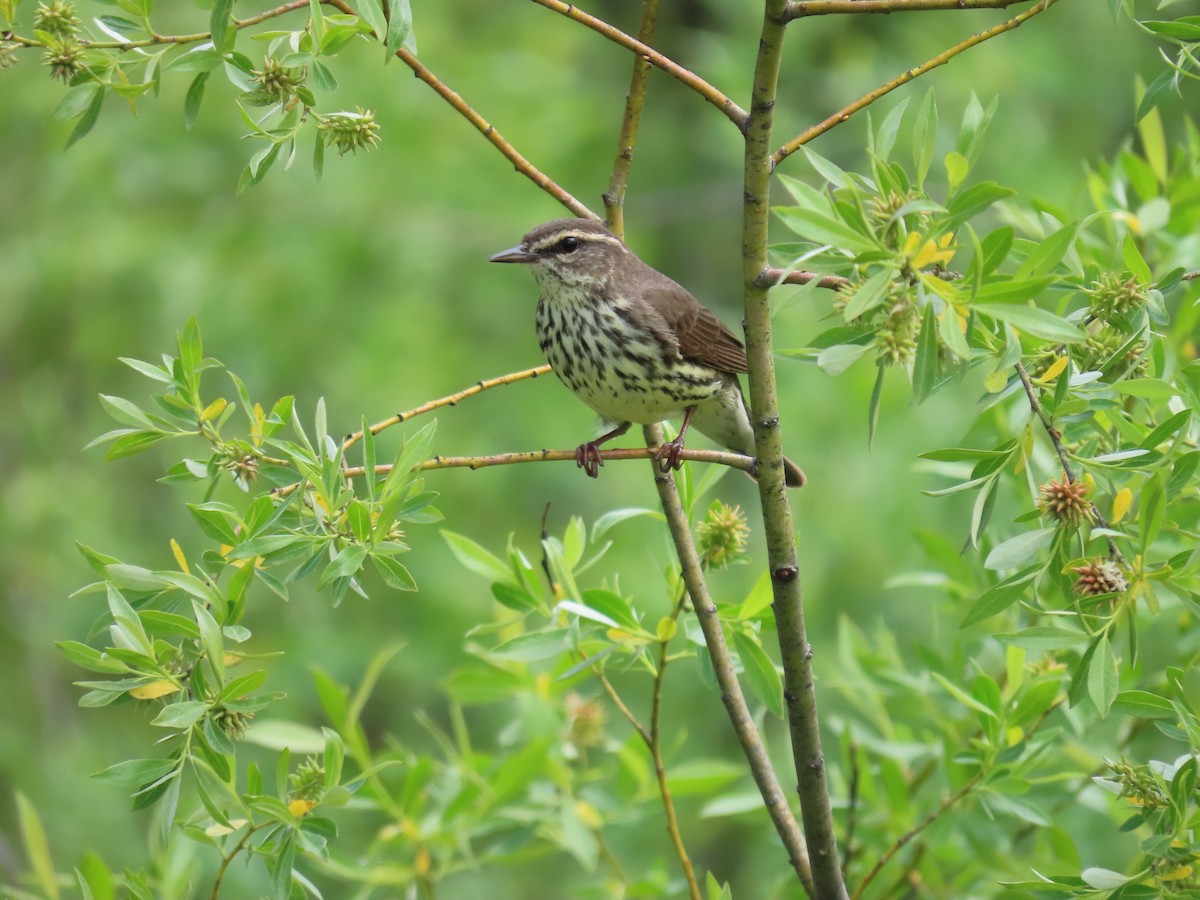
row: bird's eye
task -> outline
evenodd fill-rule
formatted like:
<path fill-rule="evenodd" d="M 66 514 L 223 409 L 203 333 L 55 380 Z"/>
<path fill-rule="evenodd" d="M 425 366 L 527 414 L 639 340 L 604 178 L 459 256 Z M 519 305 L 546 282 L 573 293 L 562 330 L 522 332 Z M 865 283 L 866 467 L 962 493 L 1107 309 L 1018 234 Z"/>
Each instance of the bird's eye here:
<path fill-rule="evenodd" d="M 580 247 L 580 240 L 573 236 L 569 236 L 562 239 L 558 244 L 559 251 L 563 253 L 573 253 Z"/>

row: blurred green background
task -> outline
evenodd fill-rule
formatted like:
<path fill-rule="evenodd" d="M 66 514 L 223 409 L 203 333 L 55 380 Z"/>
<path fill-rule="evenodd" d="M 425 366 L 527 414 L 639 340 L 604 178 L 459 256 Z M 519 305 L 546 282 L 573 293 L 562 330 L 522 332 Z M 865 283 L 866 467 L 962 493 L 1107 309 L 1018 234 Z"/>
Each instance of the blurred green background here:
<path fill-rule="evenodd" d="M 71 123 L 48 121 L 63 92 L 31 52 L 0 76 L 0 595 L 0 677 L 8 713 L 0 739 L 0 863 L 11 877 L 23 864 L 11 799 L 18 788 L 40 809 L 60 869 L 94 848 L 114 867 L 143 864 L 145 814 L 131 815 L 123 792 L 87 777 L 121 759 L 147 755 L 153 733 L 136 704 L 109 711 L 77 709 L 79 672 L 56 653 L 52 641 L 86 636 L 100 612 L 95 595 L 67 598 L 91 576 L 73 544 L 77 540 L 142 566 L 170 567 L 170 537 L 198 555 L 203 543 L 181 503 L 197 496 L 155 483 L 175 447 L 109 465 L 82 445 L 111 426 L 95 398 L 100 392 L 147 400 L 150 386 L 116 357 L 158 358 L 190 315 L 198 316 L 207 351 L 242 376 L 261 403 L 292 393 L 307 417 L 324 396 L 335 434 L 495 375 L 541 363 L 532 328 L 536 288 L 526 273 L 487 265 L 486 257 L 560 211 L 405 67 L 364 42 L 346 47 L 334 65 L 341 89 L 317 100 L 322 111 L 370 107 L 382 125 L 383 144 L 375 152 L 326 161 L 324 179 L 315 182 L 306 158 L 235 197 L 238 174 L 252 152 L 229 85 L 215 76 L 193 131 L 182 125 L 187 76 L 165 77 L 161 96 L 141 98 L 135 119 L 111 96 L 92 135 L 63 153 Z M 861 365 L 833 381 L 813 366 L 778 362 L 786 447 L 812 480 L 796 501 L 803 578 L 820 673 L 836 671 L 831 638 L 838 616 L 885 622 L 904 639 L 936 645 L 948 599 L 929 588 L 884 589 L 888 578 L 921 565 L 914 529 L 934 529 L 960 541 L 966 504 L 926 498 L 914 454 L 956 442 L 974 416 L 977 386 L 969 383 L 915 408 L 895 378 L 887 389 L 873 453 L 866 446 L 866 407 L 874 372 Z M 1081 197 L 1081 161 L 1108 157 L 1132 135 L 1135 76 L 1150 80 L 1160 69 L 1154 44 L 1095 0 L 1072 0 L 884 99 L 873 115 L 935 87 L 946 153 L 971 92 L 1002 100 L 976 173 L 1072 209 Z M 606 186 L 631 65 L 628 52 L 532 3 L 413 0 L 419 57 L 545 172 L 595 209 Z M 349 683 L 387 642 L 407 641 L 367 709 L 369 731 L 419 745 L 429 740 L 412 716 L 419 706 L 445 719 L 441 682 L 463 658 L 462 633 L 495 614 L 486 583 L 458 568 L 434 527 L 413 530 L 408 564 L 423 589 L 409 596 L 380 589 L 337 610 L 302 586 L 287 606 L 264 596 L 250 616 L 260 651 L 283 649 L 268 683 L 289 693 L 279 713 L 319 722 L 307 667 L 317 664 Z M 679 84 L 654 72 L 627 203 L 627 240 L 735 325 L 739 319 L 740 139 L 728 122 Z M 800 20 L 789 32 L 778 120 L 780 140 L 1006 14 L 984 11 Z M 532 554 L 546 503 L 552 529 L 621 506 L 654 506 L 654 489 L 642 464 L 610 464 L 595 483 L 567 463 L 431 473 L 449 527 L 498 550 L 512 531 Z M 593 433 L 592 415 L 551 378 L 493 391 L 440 414 L 435 453 L 472 454 L 575 445 Z M 665 0 L 657 44 L 744 104 L 757 35 L 758 5 Z M 641 605 L 655 608 L 671 553 L 650 522 L 633 521 L 607 562 Z M 717 697 L 683 676 L 668 685 L 669 727 L 716 755 L 737 753 Z M 754 894 L 751 860 L 775 849 L 720 845 L 721 821 L 693 821 L 699 800 L 681 808 L 700 859 Z M 572 879 L 574 862 L 561 858 L 510 871 L 461 875 L 448 896 L 547 896 L 529 886 L 553 869 Z M 778 348 L 799 347 L 826 327 L 824 298 L 789 307 L 778 319 Z M 865 115 L 823 137 L 814 148 L 846 168 L 863 165 Z M 741 597 L 759 573 L 750 566 L 715 576 L 718 594 Z M 640 4 L 609 1 L 588 8 L 632 32 Z M 752 510 L 757 502 L 748 479 L 726 477 L 717 494 Z M 181 30 L 202 29 L 206 14 L 184 4 L 161 12 Z M 478 741 L 490 742 L 496 720 L 472 710 Z M 799 156 L 782 167 L 788 175 L 812 177 Z M 838 697 L 824 694 L 824 711 L 836 719 Z M 779 722 L 767 728 L 783 761 Z M 239 49 L 257 55 L 263 46 L 240 38 Z"/>

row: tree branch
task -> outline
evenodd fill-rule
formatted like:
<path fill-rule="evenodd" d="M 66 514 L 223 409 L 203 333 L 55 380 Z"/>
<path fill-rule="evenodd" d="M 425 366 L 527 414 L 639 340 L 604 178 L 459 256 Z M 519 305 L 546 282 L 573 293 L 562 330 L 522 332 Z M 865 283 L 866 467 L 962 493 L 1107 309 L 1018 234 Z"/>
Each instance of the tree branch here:
<path fill-rule="evenodd" d="M 577 460 L 576 450 L 543 450 L 513 452 L 484 456 L 436 456 L 413 468 L 423 471 L 453 468 L 477 469 L 505 465 Z M 683 449 L 681 456 L 683 460 L 724 465 L 753 474 L 757 471 L 755 458 L 727 451 Z M 656 447 L 607 449 L 599 452 L 601 460 L 628 460 L 653 458 Z M 272 497 L 287 497 L 305 482 L 295 482 L 271 490 Z M 343 474 L 349 478 L 363 476 L 367 470 L 362 466 L 344 467 Z M 386 476 L 393 469 L 389 463 L 375 466 L 375 475 Z"/>
<path fill-rule="evenodd" d="M 1017 362 L 1014 367 L 1023 386 L 1031 409 L 1038 418 L 1056 450 L 1064 475 L 1069 483 L 1074 484 L 1077 479 L 1070 462 L 1069 455 L 1062 441 L 1062 435 L 1055 427 L 1039 401 L 1036 388 L 1022 363 Z M 1126 561 L 1110 535 L 1105 535 L 1110 558 L 1124 565 Z M 1095 503 L 1088 499 L 1094 521 L 1106 530 L 1110 527 L 1108 522 Z"/>
<path fill-rule="evenodd" d="M 654 762 L 655 772 L 667 819 L 667 831 L 684 871 L 692 900 L 702 900 L 702 896 L 692 863 L 683 842 L 668 781 L 662 752 L 661 733 L 662 688 L 668 661 L 668 648 L 671 638 L 659 641 L 659 658 L 654 680 L 648 746 Z M 688 594 L 686 586 L 670 616 L 672 622 L 677 622 L 686 601 Z M 657 0 L 648 1 L 657 5 Z"/>
<path fill-rule="evenodd" d="M 608 39 L 638 54 L 649 64 L 663 71 L 697 93 L 719 110 L 742 130 L 747 119 L 747 113 L 722 92 L 689 70 L 681 66 L 646 44 L 632 37 L 613 26 L 561 0 L 532 0 L 536 3 L 582 24 Z"/>
<path fill-rule="evenodd" d="M 887 14 L 892 12 L 1005 8 L 1025 0 L 794 0 L 788 3 L 783 16 L 786 21 L 808 16 L 836 14 Z"/>
<path fill-rule="evenodd" d="M 521 380 L 538 377 L 552 371 L 551 365 L 546 364 L 529 369 L 506 374 L 495 378 L 482 380 L 465 389 L 444 397 L 426 402 L 415 408 L 394 415 L 370 426 L 368 430 L 372 435 L 376 435 L 387 428 L 407 421 L 417 416 L 445 406 L 455 406 L 460 401 L 489 389 L 514 383 Z M 343 451 L 348 450 L 364 437 L 364 433 L 360 431 L 347 435 L 342 446 Z"/>
<path fill-rule="evenodd" d="M 768 813 L 786 849 L 792 866 L 809 896 L 817 900 L 826 898 L 815 888 L 803 836 L 788 804 L 742 692 L 720 622 L 719 615 L 709 591 L 673 477 L 660 472 L 655 465 L 655 482 L 681 566 L 683 580 L 692 599 L 695 612 L 705 638 L 705 643 L 721 692 L 721 697 Z M 663 442 L 660 425 L 650 425 L 643 428 L 647 446 L 658 446 Z"/>
<path fill-rule="evenodd" d="M 630 86 L 627 96 L 616 156 L 610 178 L 609 187 L 603 198 L 606 214 L 606 223 L 611 231 L 619 237 L 624 238 L 623 209 L 642 110 L 644 106 L 650 68 L 650 62 L 644 55 L 637 55 L 634 60 Z M 659 4 L 659 0 L 644 0 L 638 39 L 647 44 L 653 40 Z"/>
<path fill-rule="evenodd" d="M 899 76 L 864 95 L 838 112 L 796 136 L 780 147 L 771 156 L 772 165 L 776 166 L 807 143 L 849 119 L 854 114 L 895 89 L 948 62 L 957 55 L 981 43 L 1019 26 L 1030 18 L 1046 10 L 1059 0 L 1040 0 L 1036 4 L 1018 15 L 998 25 L 970 37 L 924 63 L 903 73 Z"/>
<path fill-rule="evenodd" d="M 835 290 L 842 290 L 851 283 L 850 279 L 842 276 L 822 274 L 796 270 L 785 270 L 772 267 L 765 267 L 755 280 L 755 286 L 762 288 L 770 288 L 783 284 L 790 284 L 803 285 L 816 281 L 819 287 Z"/>
<path fill-rule="evenodd" d="M 751 111 L 745 134 L 742 255 L 743 259 L 743 293 L 751 407 L 759 465 L 758 482 L 774 601 L 773 605 L 784 672 L 784 691 L 794 761 L 815 894 L 821 900 L 844 900 L 847 895 L 841 872 L 821 742 L 812 672 L 812 649 L 807 640 L 791 510 L 784 481 L 782 442 L 774 366 L 768 289 L 757 282 L 767 266 L 769 183 L 773 167 L 770 146 L 785 26 L 781 18 L 786 0 L 767 0 L 753 81 Z"/>

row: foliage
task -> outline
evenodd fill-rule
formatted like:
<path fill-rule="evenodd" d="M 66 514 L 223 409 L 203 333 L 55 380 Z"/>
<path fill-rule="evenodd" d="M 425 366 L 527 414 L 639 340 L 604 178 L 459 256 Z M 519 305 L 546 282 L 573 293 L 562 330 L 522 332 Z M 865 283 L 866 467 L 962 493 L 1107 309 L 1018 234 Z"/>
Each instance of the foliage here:
<path fill-rule="evenodd" d="M 815 177 L 778 176 L 792 198 L 772 211 L 791 237 L 771 249 L 781 279 L 808 280 L 800 296 L 828 304 L 839 323 L 782 355 L 849 378 L 864 358 L 876 367 L 867 421 L 876 436 L 887 379 L 904 381 L 915 405 L 943 396 L 980 397 L 961 443 L 922 453 L 930 496 L 969 498 L 954 535 L 918 532 L 928 568 L 895 574 L 891 586 L 919 586 L 959 630 L 934 642 L 898 640 L 885 626 L 842 617 L 835 648 L 816 663 L 847 882 L 863 897 L 924 895 L 1195 896 L 1200 849 L 1194 838 L 1200 727 L 1194 632 L 1200 605 L 1200 449 L 1196 266 L 1200 253 L 1200 134 L 1189 120 L 1169 137 L 1158 104 L 1196 75 L 1197 23 L 1190 17 L 1138 23 L 1174 46 L 1169 68 L 1140 95 L 1136 141 L 1085 172 L 1089 209 L 1081 213 L 975 176 L 996 106 L 971 99 L 951 150 L 942 153 L 937 100 L 929 91 L 911 117 L 905 100 L 868 130 L 867 165 L 860 173 L 804 148 Z M 457 566 L 490 584 L 492 614 L 461 638 L 470 662 L 441 672 L 450 724 L 420 712 L 432 749 L 370 732 L 363 709 L 399 646 L 369 634 L 364 676 L 352 692 L 315 660 L 312 688 L 326 725 L 281 713 L 282 692 L 264 690 L 279 653 L 253 651 L 247 613 L 313 585 L 334 605 L 418 587 L 400 556 L 410 550 L 407 529 L 441 520 L 422 472 L 433 467 L 434 426 L 410 427 L 390 466 L 379 464 L 375 431 L 362 421 L 360 466 L 346 457 L 358 440 L 331 437 L 324 401 L 306 421 L 290 395 L 267 407 L 254 402 L 242 379 L 205 354 L 194 317 L 161 363 L 123 360 L 159 390 L 147 404 L 101 394 L 101 406 L 121 426 L 96 439 L 111 460 L 175 449 L 161 481 L 187 493 L 192 535 L 168 543 L 176 568 L 158 570 L 79 546 L 99 580 L 77 592 L 100 616 L 86 639 L 58 643 L 68 661 L 102 678 L 80 681 L 82 706 L 151 709 L 144 738 L 163 747 L 110 765 L 97 777 L 131 793 L 134 810 L 155 809 L 146 865 L 115 873 L 96 853 L 79 861 L 71 887 L 86 897 L 182 895 L 205 858 L 217 897 L 234 861 L 251 860 L 256 888 L 277 897 L 411 890 L 431 897 L 455 875 L 481 865 L 521 867 L 562 853 L 587 874 L 589 896 L 691 896 L 732 897 L 710 865 L 695 879 L 675 804 L 696 801 L 698 817 L 761 844 L 767 818 L 741 758 L 662 733 L 667 669 L 717 695 L 716 664 L 674 565 L 629 589 L 609 552 L 631 519 L 662 520 L 646 507 L 619 508 L 527 543 L 514 533 L 499 552 L 457 530 L 442 533 Z M 291 161 L 301 129 L 313 125 L 317 171 L 330 144 L 343 153 L 376 145 L 379 126 L 365 110 L 319 113 L 314 91 L 337 87 L 328 58 L 374 33 L 392 54 L 413 52 L 408 4 L 363 2 L 329 16 L 315 1 L 304 29 L 256 32 L 267 48 L 259 64 L 235 49 L 239 34 L 282 12 L 238 21 L 231 2 L 214 2 L 207 32 L 161 46 L 148 1 L 117 0 L 125 15 L 92 20 L 113 41 L 96 40 L 69 4 L 55 0 L 36 9 L 33 40 L 6 35 L 0 62 L 38 46 L 51 75 L 69 84 L 55 116 L 78 119 L 70 144 L 90 131 L 109 92 L 135 102 L 173 72 L 192 75 L 184 104 L 193 122 L 211 73 L 224 72 L 258 149 L 239 184 L 256 185 L 278 159 Z M 788 716 L 780 670 L 765 640 L 776 628 L 768 573 L 714 609 L 764 730 Z M 689 525 L 710 572 L 745 560 L 747 524 L 739 509 L 708 498 L 725 470 L 685 467 L 677 478 Z M 65 886 L 35 805 L 17 795 L 30 879 L 15 896 L 58 896 Z M 1101 806 L 1129 864 L 1096 865 L 1078 810 Z M 665 821 L 669 842 L 625 870 L 613 849 L 625 827 Z M 796 891 L 786 858 L 773 845 L 755 879 L 789 897 Z M 481 744 L 473 716 L 483 710 L 495 725 Z M 223 373 L 233 389 L 212 397 L 212 378 Z"/>

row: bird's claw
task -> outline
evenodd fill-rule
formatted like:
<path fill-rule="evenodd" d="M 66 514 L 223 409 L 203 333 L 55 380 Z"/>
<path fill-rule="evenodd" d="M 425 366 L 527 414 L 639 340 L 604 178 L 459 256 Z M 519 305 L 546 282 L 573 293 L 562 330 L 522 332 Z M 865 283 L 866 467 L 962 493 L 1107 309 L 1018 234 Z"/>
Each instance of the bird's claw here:
<path fill-rule="evenodd" d="M 597 478 L 599 470 L 605 463 L 595 442 L 588 442 L 577 446 L 575 454 L 577 467 L 582 468 L 590 478 Z"/>
<path fill-rule="evenodd" d="M 662 445 L 656 452 L 653 457 L 659 464 L 659 468 L 664 474 L 672 470 L 678 470 L 683 466 L 682 453 L 684 449 L 682 438 L 677 438 Z"/>

